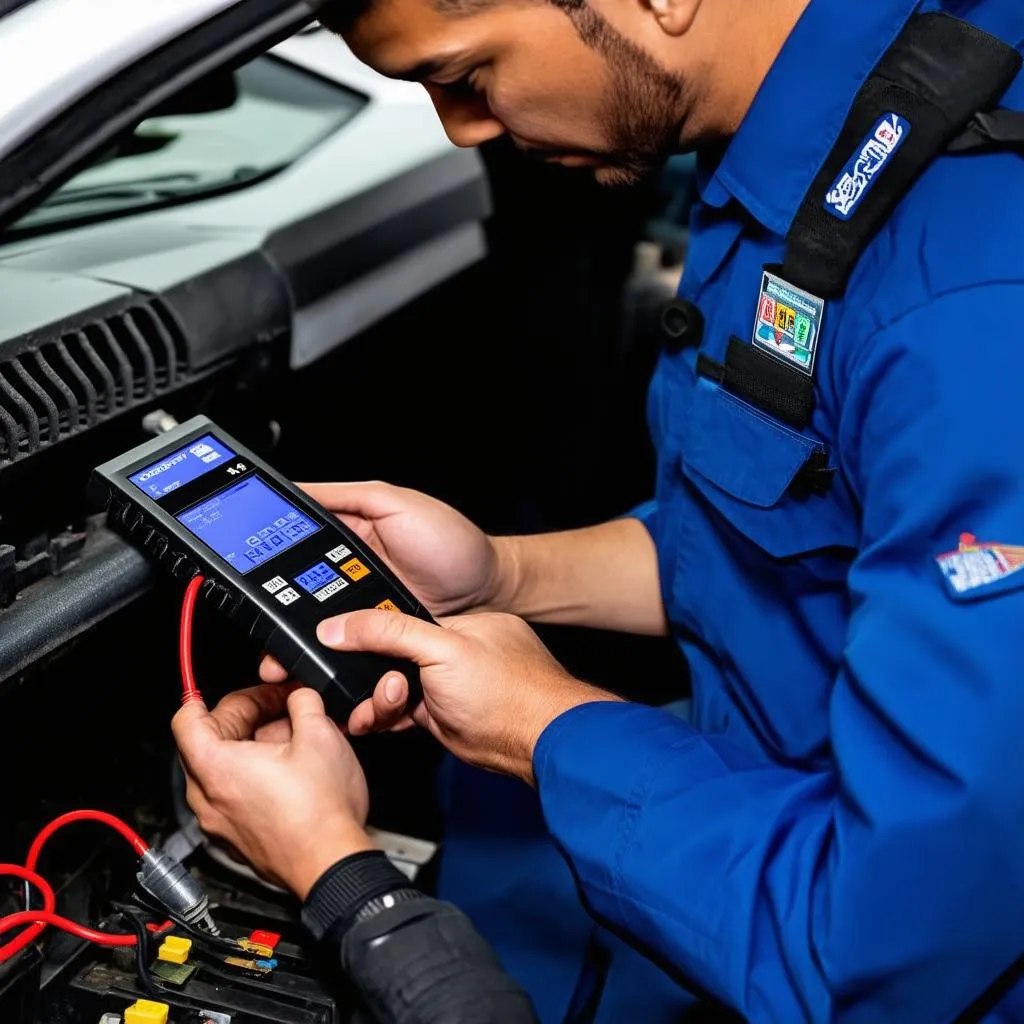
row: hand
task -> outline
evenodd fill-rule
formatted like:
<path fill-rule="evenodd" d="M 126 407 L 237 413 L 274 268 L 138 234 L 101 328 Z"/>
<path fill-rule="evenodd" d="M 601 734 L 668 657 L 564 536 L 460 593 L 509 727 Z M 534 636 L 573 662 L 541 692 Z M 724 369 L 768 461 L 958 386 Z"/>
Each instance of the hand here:
<path fill-rule="evenodd" d="M 495 545 L 489 537 L 453 507 L 419 492 L 381 482 L 301 485 L 311 497 L 333 513 L 380 555 L 432 613 L 444 615 L 492 604 L 502 586 L 502 570 Z"/>
<path fill-rule="evenodd" d="M 325 714 L 321 697 L 314 690 L 264 685 L 228 694 L 211 713 L 199 700 L 183 705 L 171 724 L 187 779 L 187 798 L 203 830 L 229 843 L 245 857 L 259 874 L 288 888 L 304 899 L 320 875 L 337 861 L 350 854 L 374 848 L 364 829 L 369 800 L 365 776 L 347 740 Z"/>
<path fill-rule="evenodd" d="M 412 711 L 413 721 L 426 728 L 461 760 L 495 771 L 513 775 L 533 784 L 532 760 L 536 744 L 545 728 L 562 713 L 584 703 L 619 699 L 574 678 L 556 661 L 525 622 L 511 615 L 485 613 L 446 619 L 440 626 L 398 613 L 364 609 L 323 621 L 318 629 L 320 641 L 334 649 L 367 651 L 409 659 L 419 666 L 425 700 Z M 390 728 L 403 720 L 408 689 L 404 677 L 391 672 L 378 685 L 373 698 L 355 709 L 348 724 L 353 733 Z"/>

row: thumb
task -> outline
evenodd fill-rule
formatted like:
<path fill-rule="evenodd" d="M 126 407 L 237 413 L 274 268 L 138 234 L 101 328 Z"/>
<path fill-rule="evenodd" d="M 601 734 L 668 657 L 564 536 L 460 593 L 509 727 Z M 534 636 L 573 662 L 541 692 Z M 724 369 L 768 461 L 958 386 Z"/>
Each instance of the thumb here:
<path fill-rule="evenodd" d="M 171 728 L 175 743 L 182 755 L 187 759 L 192 755 L 205 743 L 219 738 L 210 714 L 200 697 L 184 703 L 172 718 Z"/>
<path fill-rule="evenodd" d="M 306 493 L 325 508 L 334 513 L 354 513 L 370 519 L 378 519 L 401 511 L 400 503 L 395 500 L 399 489 L 392 485 L 375 481 L 366 482 L 324 483 L 320 484 L 304 483 L 297 485 Z"/>
<path fill-rule="evenodd" d="M 450 659 L 452 639 L 447 631 L 436 625 L 400 612 L 372 609 L 366 609 L 345 614 L 321 622 L 318 628 L 318 637 L 324 645 L 336 650 L 352 650 L 382 654 L 410 660 L 422 668 Z"/>

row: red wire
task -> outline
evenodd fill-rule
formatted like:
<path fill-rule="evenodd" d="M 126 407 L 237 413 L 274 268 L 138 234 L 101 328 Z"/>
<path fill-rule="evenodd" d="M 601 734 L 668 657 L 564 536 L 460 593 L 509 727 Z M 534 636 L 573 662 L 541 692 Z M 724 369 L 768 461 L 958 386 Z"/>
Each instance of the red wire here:
<path fill-rule="evenodd" d="M 0 935 L 14 927 L 29 925 L 22 933 L 0 947 L 0 964 L 5 962 L 37 939 L 47 925 L 55 926 L 83 938 L 103 945 L 114 946 L 133 945 L 136 940 L 134 935 L 110 935 L 93 930 L 55 914 L 56 899 L 52 888 L 35 870 L 43 846 L 55 832 L 66 825 L 81 821 L 95 821 L 113 828 L 128 841 L 139 856 L 149 851 L 149 845 L 128 825 L 113 815 L 98 810 L 78 810 L 61 815 L 43 828 L 32 842 L 25 866 L 0 863 L 0 874 L 17 877 L 35 886 L 43 895 L 44 909 L 24 911 L 0 918 Z"/>
<path fill-rule="evenodd" d="M 26 867 L 31 871 L 35 870 L 43 846 L 56 831 L 68 824 L 83 821 L 95 821 L 113 828 L 131 844 L 137 854 L 142 855 L 149 850 L 149 844 L 122 820 L 106 812 L 95 810 L 80 810 L 67 813 L 56 818 L 41 830 L 33 841 L 26 860 Z"/>
<path fill-rule="evenodd" d="M 32 924 L 33 928 L 29 929 L 8 945 L 13 946 L 22 941 L 25 934 L 48 925 L 64 930 L 80 938 L 100 945 L 115 947 L 134 946 L 137 942 L 137 937 L 133 934 L 112 934 L 100 932 L 56 914 L 43 911 L 32 910 L 18 912 L 0 919 L 0 934 L 14 927 Z M 1 947 L 0 952 L 0 963 L 5 959 L 4 950 L 8 947 Z"/>
<path fill-rule="evenodd" d="M 4 963 L 34 941 L 42 933 L 45 923 L 35 923 L 38 919 L 38 914 L 52 914 L 55 908 L 55 897 L 52 887 L 37 873 L 19 865 L 9 864 L 0 864 L 0 875 L 14 876 L 28 882 L 37 888 L 43 896 L 44 907 L 42 912 L 28 912 L 32 915 L 27 923 L 32 925 L 12 940 L 0 947 L 0 963 Z M 8 918 L 1 918 L 0 923 L 0 933 L 6 931 Z"/>
<path fill-rule="evenodd" d="M 196 684 L 192 662 L 192 628 L 195 606 L 199 590 L 204 581 L 203 575 L 196 575 L 191 579 L 184 596 L 180 625 L 179 648 L 183 692 L 182 704 L 203 699 Z"/>
<path fill-rule="evenodd" d="M 129 842 L 141 857 L 150 847 L 137 833 L 121 820 L 105 812 L 92 810 L 80 810 L 64 814 L 47 825 L 36 837 L 31 845 L 25 866 L 0 864 L 0 875 L 13 875 L 35 886 L 43 894 L 44 906 L 42 911 L 29 910 L 0 918 L 0 935 L 13 928 L 28 925 L 18 936 L 0 947 L 0 963 L 4 963 L 38 938 L 47 925 L 57 927 L 89 941 L 108 946 L 131 946 L 137 942 L 135 935 L 112 935 L 99 932 L 55 914 L 55 896 L 49 884 L 34 871 L 44 845 L 57 830 L 70 823 L 86 820 L 101 822 L 115 829 Z M 180 623 L 179 649 L 183 692 L 182 703 L 203 699 L 196 684 L 192 663 L 192 627 L 196 601 L 204 579 L 200 574 L 191 579 L 185 592 Z M 170 922 L 150 930 L 160 933 L 171 926 Z"/>

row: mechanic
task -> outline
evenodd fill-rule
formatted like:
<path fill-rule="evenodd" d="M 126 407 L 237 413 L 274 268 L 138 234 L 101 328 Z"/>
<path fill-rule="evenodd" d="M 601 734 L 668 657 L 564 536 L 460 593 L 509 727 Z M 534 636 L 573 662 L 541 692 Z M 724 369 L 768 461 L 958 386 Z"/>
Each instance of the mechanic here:
<path fill-rule="evenodd" d="M 1024 1020 L 1024 994 L 1008 972 L 1024 947 L 1024 648 L 1019 641 L 1024 613 L 1024 363 L 1017 353 L 1024 289 L 1024 164 L 1012 151 L 1024 95 L 1017 53 L 1024 35 L 1020 0 L 760 0 L 363 0 L 344 0 L 327 19 L 363 61 L 386 75 L 423 81 L 453 142 L 472 146 L 504 133 L 542 158 L 585 168 L 608 184 L 638 180 L 676 149 L 697 149 L 701 188 L 672 334 L 652 381 L 648 418 L 660 458 L 653 502 L 614 522 L 552 536 L 489 538 L 452 510 L 420 495 L 378 484 L 322 487 L 316 495 L 360 528 L 443 620 L 440 628 L 384 612 L 359 612 L 322 625 L 325 643 L 410 657 L 421 666 L 426 698 L 412 715 L 460 759 L 534 785 L 553 846 L 484 836 L 463 819 L 446 841 L 450 888 L 485 936 L 513 941 L 524 918 L 557 934 L 575 881 L 592 916 L 683 981 L 756 1021 L 949 1022 L 985 994 L 996 1020 Z M 690 718 L 617 699 L 570 676 L 522 620 L 674 636 L 692 667 Z M 498 943 L 499 956 L 529 989 L 542 1020 L 558 1020 L 581 963 L 517 964 Z M 389 676 L 349 723 L 354 731 L 388 727 L 402 716 L 404 681 Z M 653 1005 L 634 962 L 622 984 L 645 1022 L 671 1019 L 680 1004 Z M 570 869 L 552 874 L 556 848 Z"/>
<path fill-rule="evenodd" d="M 201 828 L 237 849 L 264 877 L 291 890 L 303 901 L 302 922 L 339 964 L 373 1020 L 407 1024 L 527 1024 L 537 1021 L 530 1000 L 502 969 L 494 954 L 462 913 L 423 894 L 372 843 L 364 827 L 369 805 L 366 778 L 347 739 L 325 713 L 321 697 L 312 689 L 265 685 L 229 694 L 210 712 L 200 700 L 187 703 L 175 715 L 173 730 L 187 778 L 187 795 Z"/>

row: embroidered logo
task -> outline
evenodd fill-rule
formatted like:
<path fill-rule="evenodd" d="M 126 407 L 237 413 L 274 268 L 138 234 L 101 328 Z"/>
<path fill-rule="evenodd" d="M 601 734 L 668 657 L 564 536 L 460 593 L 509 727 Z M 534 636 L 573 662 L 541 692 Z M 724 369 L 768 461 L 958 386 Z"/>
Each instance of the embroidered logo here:
<path fill-rule="evenodd" d="M 847 221 L 852 217 L 872 186 L 875 180 L 904 142 L 911 129 L 911 123 L 893 112 L 882 117 L 844 168 L 825 198 L 825 209 L 840 220 Z"/>
<path fill-rule="evenodd" d="M 817 341 L 824 310 L 823 300 L 790 284 L 782 278 L 764 271 L 756 321 L 752 341 L 754 346 L 766 351 L 807 374 L 812 375 Z"/>
<path fill-rule="evenodd" d="M 957 596 L 996 582 L 1024 568 L 1024 546 L 1014 546 L 992 543 L 979 543 L 971 533 L 961 534 L 958 550 L 938 556 L 936 560 L 948 585 Z"/>

